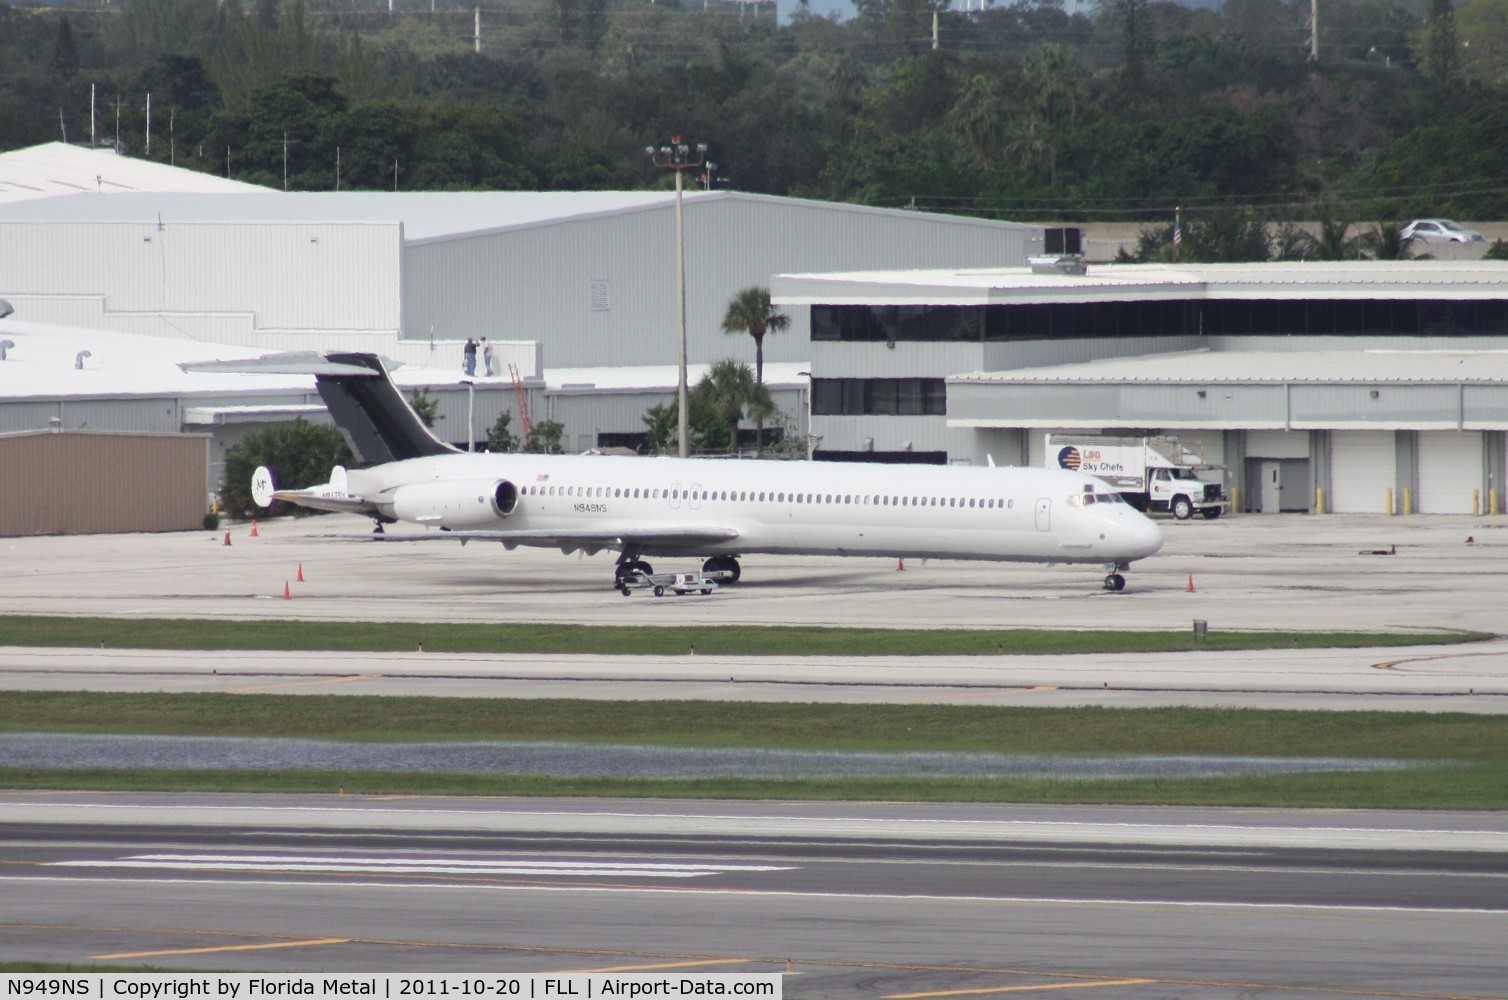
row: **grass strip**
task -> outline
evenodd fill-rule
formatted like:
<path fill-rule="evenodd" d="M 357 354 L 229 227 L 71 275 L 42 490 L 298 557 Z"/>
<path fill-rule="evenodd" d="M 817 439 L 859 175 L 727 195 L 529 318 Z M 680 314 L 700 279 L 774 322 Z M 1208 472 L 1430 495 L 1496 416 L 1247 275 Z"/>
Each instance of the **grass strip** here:
<path fill-rule="evenodd" d="M 449 652 L 618 654 L 654 656 L 681 655 L 692 649 L 705 655 L 974 655 L 1245 650 L 1453 644 L 1491 639 L 1487 633 L 1243 632 L 1213 631 L 1196 643 L 1190 631 L 1146 631 L 883 629 L 778 626 L 592 626 L 501 623 L 346 622 L 293 620 L 155 619 L 43 616 L 0 616 L 0 645 L 164 649 L 401 652 L 418 650 Z"/>
<path fill-rule="evenodd" d="M 993 801 L 1383 808 L 1508 809 L 1508 729 L 1498 717 L 1450 713 L 1337 712 L 1176 708 L 1032 708 L 930 705 L 839 705 L 323 696 L 10 692 L 0 694 L 0 731 L 185 735 L 270 736 L 375 741 L 527 740 L 707 747 L 757 747 L 867 751 L 982 751 L 1039 753 L 1329 757 L 1418 761 L 1407 770 L 1198 778 L 1012 778 L 674 779 L 564 778 L 500 774 L 432 774 L 316 771 L 82 771 L 0 768 L 0 785 L 16 788 L 243 791 L 377 794 L 666 796 L 671 797 Z"/>
<path fill-rule="evenodd" d="M 1508 757 L 1508 729 L 1500 717 L 1457 713 L 1344 712 L 1183 708 L 1045 708 L 966 705 L 806 704 L 661 700 L 625 702 L 572 699 L 519 699 L 199 693 L 39 692 L 0 692 L 0 731 L 279 737 L 379 742 L 553 740 L 588 744 L 621 743 L 681 747 L 841 750 L 857 752 L 958 751 L 1124 754 L 1136 753 L 1479 760 Z"/>
<path fill-rule="evenodd" d="M 541 776 L 362 772 L 242 772 L 164 771 L 142 772 L 102 770 L 36 771 L 0 768 L 0 787 L 20 789 L 115 791 L 177 791 L 390 796 L 651 797 L 655 798 L 832 801 L 1001 802 L 1067 804 L 1197 805 L 1236 807 L 1398 809 L 1500 810 L 1508 805 L 1508 762 L 1500 760 L 1486 764 L 1422 767 L 1418 770 L 1200 778 L 1057 779 L 863 778 L 837 780 L 758 778 L 684 779 L 554 778 Z"/>

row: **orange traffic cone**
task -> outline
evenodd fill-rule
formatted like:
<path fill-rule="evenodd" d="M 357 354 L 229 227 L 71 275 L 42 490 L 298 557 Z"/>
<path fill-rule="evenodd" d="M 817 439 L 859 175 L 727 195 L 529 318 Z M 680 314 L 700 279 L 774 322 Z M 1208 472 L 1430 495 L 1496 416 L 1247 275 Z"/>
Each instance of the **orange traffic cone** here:
<path fill-rule="evenodd" d="M 259 534 L 256 520 L 254 519 L 251 526 L 250 537 L 259 537 Z"/>
<path fill-rule="evenodd" d="M 905 571 L 904 558 L 898 560 L 897 571 Z"/>
<path fill-rule="evenodd" d="M 283 596 L 285 600 L 291 600 L 291 592 L 289 584 L 286 580 L 285 583 L 285 587 Z"/>
<path fill-rule="evenodd" d="M 1195 592 L 1195 587 L 1192 575 L 1191 573 L 1188 578 L 1187 588 L 1187 592 L 1191 593 Z"/>
<path fill-rule="evenodd" d="M 305 582 L 301 562 L 298 566 L 297 574 L 296 578 L 297 582 Z"/>
<path fill-rule="evenodd" d="M 231 534 L 229 530 L 227 530 L 224 535 L 223 546 L 228 547 L 232 545 Z"/>

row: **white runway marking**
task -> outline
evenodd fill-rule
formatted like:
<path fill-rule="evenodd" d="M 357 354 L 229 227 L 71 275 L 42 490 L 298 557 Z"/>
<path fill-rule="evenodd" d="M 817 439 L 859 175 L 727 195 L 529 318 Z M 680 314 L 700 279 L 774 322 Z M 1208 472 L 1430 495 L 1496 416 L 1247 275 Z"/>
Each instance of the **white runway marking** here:
<path fill-rule="evenodd" d="M 53 861 L 52 867 L 112 868 L 125 869 L 321 873 L 504 875 L 599 877 L 688 878 L 722 873 L 788 871 L 793 867 L 712 863 L 708 864 L 632 863 L 604 861 L 552 861 L 521 859 L 459 859 L 363 858 L 263 855 L 150 854 L 117 859 Z"/>

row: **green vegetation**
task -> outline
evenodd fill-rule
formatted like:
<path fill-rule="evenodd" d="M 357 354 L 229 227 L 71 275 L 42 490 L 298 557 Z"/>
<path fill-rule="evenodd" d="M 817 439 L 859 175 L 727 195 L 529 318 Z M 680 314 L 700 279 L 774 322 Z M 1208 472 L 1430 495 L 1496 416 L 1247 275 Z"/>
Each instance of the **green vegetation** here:
<path fill-rule="evenodd" d="M 1178 651 L 1199 648 L 1213 651 L 1285 648 L 1323 648 L 1421 644 L 1457 644 L 1491 638 L 1486 633 L 1374 633 L 1328 632 L 1300 633 L 1212 632 L 1196 644 L 1190 632 L 1129 632 L 1029 630 L 952 630 L 745 626 L 644 627 L 547 624 L 477 623 L 459 631 L 450 623 L 365 622 L 356 627 L 347 622 L 287 620 L 139 619 L 30 616 L 0 616 L 0 643 L 25 646 L 107 646 L 111 648 L 384 651 L 467 652 L 538 653 L 564 652 L 661 656 L 683 655 L 693 650 L 701 655 L 978 655 Z"/>
<path fill-rule="evenodd" d="M 225 476 L 219 492 L 223 511 L 236 516 L 271 516 L 288 510 L 297 515 L 307 514 L 306 510 L 276 502 L 265 510 L 257 506 L 251 496 L 251 482 L 254 469 L 266 465 L 271 471 L 278 488 L 300 489 L 328 482 L 333 466 L 352 464 L 351 452 L 343 437 L 334 427 L 307 423 L 301 420 L 252 430 L 225 456 Z"/>
<path fill-rule="evenodd" d="M 1442 214 L 1481 220 L 1508 216 L 1508 189 L 1494 182 L 1506 82 L 1502 0 L 1350 0 L 1329 6 L 1319 24 L 1318 59 L 1310 61 L 1306 2 L 1225 3 L 1213 9 L 1136 0 L 1107 0 L 1077 13 L 1049 0 L 1028 0 L 967 12 L 928 0 L 856 0 L 849 21 L 804 2 L 781 24 L 770 12 L 668 0 L 567 0 L 483 10 L 478 52 L 471 5 L 399 0 L 393 11 L 326 0 L 128 0 L 98 7 L 0 4 L 0 150 L 52 140 L 118 142 L 136 155 L 288 190 L 573 190 L 634 188 L 669 182 L 649 166 L 643 147 L 677 135 L 708 144 L 715 167 L 689 181 L 749 191 L 1040 222 L 1120 219 L 1147 223 L 1165 234 L 1179 205 L 1187 227 L 1181 254 L 1278 251 L 1238 220 L 1346 219 L 1370 221 Z M 1221 244 L 1216 230 L 1248 238 Z"/>
<path fill-rule="evenodd" d="M 1508 729 L 1495 717 L 1458 714 L 1256 711 L 1209 709 L 1048 709 L 929 705 L 843 705 L 357 697 L 340 696 L 111 694 L 24 691 L 0 698 L 0 731 L 294 737 L 362 741 L 552 740 L 588 744 L 631 744 L 720 748 L 759 747 L 853 751 L 979 751 L 1109 755 L 1150 753 L 1231 756 L 1315 756 L 1418 761 L 1408 770 L 1213 778 L 1108 780 L 871 778 L 802 780 L 715 778 L 682 780 L 350 772 L 157 772 L 0 769 L 0 785 L 19 788 L 165 789 L 403 794 L 636 795 L 708 797 L 1149 803 L 1488 809 L 1508 808 Z"/>

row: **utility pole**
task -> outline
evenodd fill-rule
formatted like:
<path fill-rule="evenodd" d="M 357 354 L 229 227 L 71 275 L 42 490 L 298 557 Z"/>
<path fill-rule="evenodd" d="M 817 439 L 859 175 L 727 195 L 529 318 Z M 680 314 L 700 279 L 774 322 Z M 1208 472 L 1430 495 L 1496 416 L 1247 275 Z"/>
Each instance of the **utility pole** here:
<path fill-rule="evenodd" d="M 687 331 L 683 202 L 684 174 L 686 170 L 699 168 L 706 162 L 707 144 L 698 144 L 694 148 L 681 142 L 680 136 L 673 136 L 670 145 L 657 149 L 652 146 L 646 147 L 646 153 L 656 167 L 672 170 L 675 176 L 676 265 L 679 326 L 679 368 L 677 393 L 678 415 L 678 455 L 683 458 L 689 455 L 689 413 L 687 375 Z"/>
<path fill-rule="evenodd" d="M 1319 59 L 1319 42 L 1317 17 L 1318 17 L 1317 0 L 1310 0 L 1311 10 L 1310 29 L 1311 27 L 1309 61 L 1316 64 Z"/>
<path fill-rule="evenodd" d="M 144 155 L 149 158 L 151 151 L 151 93 L 146 94 L 146 118 L 145 141 L 145 148 Z"/>

